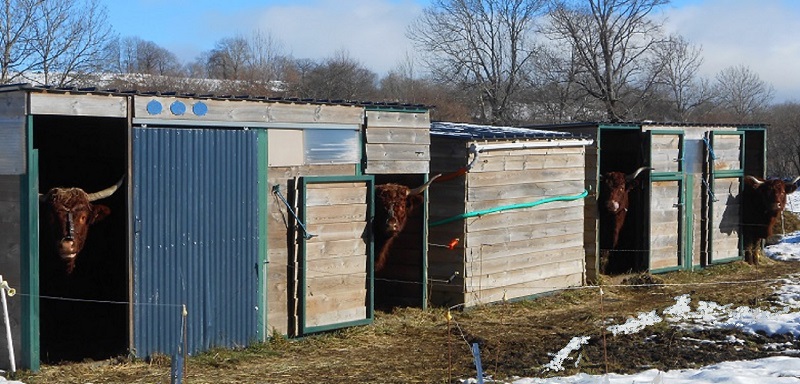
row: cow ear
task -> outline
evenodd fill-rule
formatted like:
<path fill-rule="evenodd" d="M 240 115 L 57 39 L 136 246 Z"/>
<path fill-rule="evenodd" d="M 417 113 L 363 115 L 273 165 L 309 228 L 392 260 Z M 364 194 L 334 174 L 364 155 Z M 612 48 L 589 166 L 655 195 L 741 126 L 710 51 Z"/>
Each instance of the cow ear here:
<path fill-rule="evenodd" d="M 785 193 L 788 194 L 792 193 L 796 191 L 798 187 L 796 184 L 790 183 L 785 183 Z"/>
<path fill-rule="evenodd" d="M 111 212 L 110 208 L 104 205 L 92 205 L 92 213 L 90 221 L 90 224 L 92 224 L 100 221 L 109 215 Z"/>
<path fill-rule="evenodd" d="M 417 195 L 412 195 L 407 198 L 407 207 L 411 210 L 416 209 L 416 207 L 421 205 L 422 204 L 424 199 L 423 194 L 415 194 Z"/>

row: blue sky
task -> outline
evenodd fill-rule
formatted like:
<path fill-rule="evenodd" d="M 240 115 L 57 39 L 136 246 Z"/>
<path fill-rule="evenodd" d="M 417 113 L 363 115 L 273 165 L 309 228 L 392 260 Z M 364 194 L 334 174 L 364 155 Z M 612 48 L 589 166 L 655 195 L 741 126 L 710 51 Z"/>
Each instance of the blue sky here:
<path fill-rule="evenodd" d="M 239 34 L 248 35 L 259 29 L 281 44 L 283 53 L 298 58 L 322 59 L 344 50 L 367 67 L 382 75 L 394 68 L 407 56 L 414 57 L 414 49 L 404 35 L 408 24 L 418 17 L 428 0 L 121 0 L 100 0 L 108 9 L 109 21 L 120 36 L 135 36 L 152 41 L 174 52 L 184 61 L 191 61 L 204 51 L 210 50 L 218 40 Z M 776 101 L 800 101 L 800 9 L 800 0 L 674 0 L 664 10 L 668 20 L 666 27 L 671 32 L 676 32 L 702 47 L 705 60 L 701 74 L 711 78 L 723 68 L 734 65 L 748 66 L 776 88 Z"/>

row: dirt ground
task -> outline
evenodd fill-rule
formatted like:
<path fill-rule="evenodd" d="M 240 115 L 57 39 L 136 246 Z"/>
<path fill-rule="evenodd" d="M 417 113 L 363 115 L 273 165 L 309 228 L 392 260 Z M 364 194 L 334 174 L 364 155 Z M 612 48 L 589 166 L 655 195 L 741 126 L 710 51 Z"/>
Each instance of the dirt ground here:
<path fill-rule="evenodd" d="M 780 277 L 800 272 L 800 263 L 767 261 L 756 267 L 739 262 L 694 272 L 677 272 L 654 276 L 642 275 L 607 277 L 600 286 L 565 291 L 525 301 L 482 306 L 464 311 L 448 311 L 438 308 L 425 310 L 406 308 L 389 313 L 377 312 L 374 324 L 296 340 L 275 337 L 270 342 L 235 351 L 217 350 L 189 358 L 185 383 L 449 383 L 476 376 L 469 344 L 479 343 L 484 370 L 495 379 L 509 381 L 514 377 L 564 376 L 580 372 L 599 374 L 606 372 L 630 373 L 653 368 L 664 370 L 698 367 L 722 361 L 760 358 L 800 349 L 800 343 L 790 335 L 769 337 L 728 330 L 685 331 L 661 322 L 637 334 L 613 336 L 605 330 L 608 325 L 624 323 L 627 318 L 655 309 L 659 311 L 675 303 L 675 296 L 690 294 L 693 303 L 703 300 L 726 304 L 768 307 L 775 304 L 771 300 L 772 288 Z M 167 357 L 146 361 L 132 361 L 122 358 L 107 361 L 75 363 L 42 367 L 41 373 L 22 372 L 16 377 L 27 383 L 170 383 L 170 363 Z M 565 372 L 548 372 L 543 367 L 575 336 L 590 336 L 590 342 L 572 356 L 580 355 L 580 360 L 564 362 Z M 648 286 L 630 286 L 631 282 L 657 284 Z M 779 350 L 764 347 L 780 343 Z M 730 342 L 730 335 L 745 342 Z"/>

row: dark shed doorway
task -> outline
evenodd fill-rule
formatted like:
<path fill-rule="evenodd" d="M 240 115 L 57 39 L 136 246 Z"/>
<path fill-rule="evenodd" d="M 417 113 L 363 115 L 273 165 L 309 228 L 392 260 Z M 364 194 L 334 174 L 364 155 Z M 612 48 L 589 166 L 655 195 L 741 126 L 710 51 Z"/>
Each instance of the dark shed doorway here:
<path fill-rule="evenodd" d="M 425 251 L 427 204 L 424 198 L 423 203 L 409 213 L 405 227 L 391 245 L 384 268 L 375 272 L 375 289 L 374 298 L 375 308 L 390 311 L 396 307 L 415 307 L 424 308 L 426 299 L 426 276 L 425 272 L 426 264 Z M 396 183 L 412 188 L 416 188 L 427 181 L 423 175 L 393 175 L 375 175 L 375 184 Z M 376 242 L 374 252 L 376 259 L 380 251 L 380 242 Z"/>
<path fill-rule="evenodd" d="M 127 353 L 129 342 L 128 287 L 128 203 L 127 180 L 111 197 L 95 202 L 111 208 L 110 216 L 91 226 L 83 251 L 78 254 L 73 272 L 67 274 L 65 265 L 55 253 L 54 244 L 45 236 L 47 223 L 40 209 L 40 255 L 39 259 L 40 315 L 40 339 L 41 361 L 49 363 L 90 359 L 103 359 Z M 90 193 L 104 189 L 115 183 L 128 171 L 128 125 L 126 119 L 89 117 L 43 116 L 32 117 L 34 147 L 39 153 L 39 179 L 40 193 L 45 193 L 52 187 L 79 187 Z"/>
<path fill-rule="evenodd" d="M 636 186 L 629 192 L 629 207 L 624 224 L 620 232 L 618 246 L 612 249 L 612 245 L 600 243 L 601 266 L 601 272 L 605 274 L 616 274 L 634 272 L 639 272 L 647 270 L 648 248 L 646 234 L 646 215 L 647 187 L 646 177 L 639 176 L 636 181 Z M 599 171 L 601 175 L 607 172 L 618 171 L 630 174 L 638 168 L 646 165 L 645 154 L 645 141 L 638 125 L 631 128 L 618 127 L 610 128 L 600 128 L 599 133 L 600 158 Z M 601 234 L 605 231 L 614 230 L 603 226 L 601 221 L 598 230 Z"/>

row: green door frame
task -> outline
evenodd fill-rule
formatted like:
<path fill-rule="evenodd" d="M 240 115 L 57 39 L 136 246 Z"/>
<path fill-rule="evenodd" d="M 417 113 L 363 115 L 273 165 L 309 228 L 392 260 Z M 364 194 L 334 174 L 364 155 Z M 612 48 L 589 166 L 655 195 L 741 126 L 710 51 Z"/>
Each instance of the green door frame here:
<path fill-rule="evenodd" d="M 355 326 L 371 324 L 374 317 L 374 246 L 371 236 L 367 248 L 367 311 L 365 319 L 318 326 L 307 326 L 306 297 L 307 278 L 306 274 L 307 268 L 306 244 L 307 240 L 304 236 L 298 236 L 301 240 L 299 252 L 300 266 L 298 288 L 298 308 L 300 309 L 299 324 L 300 335 L 304 335 Z M 374 189 L 375 185 L 374 176 L 370 175 L 354 176 L 333 176 L 301 177 L 299 186 L 300 198 L 299 204 L 301 208 L 299 213 L 302 224 L 307 222 L 305 199 L 308 184 L 354 182 L 366 182 L 368 186 L 367 197 L 367 225 L 372 222 L 374 214 Z"/>
<path fill-rule="evenodd" d="M 682 255 L 678 259 L 678 265 L 674 267 L 659 268 L 651 271 L 653 273 L 660 273 L 678 270 L 687 270 L 692 268 L 692 254 L 693 234 L 692 229 L 693 225 L 691 215 L 687 215 L 687 208 L 692 207 L 692 195 L 686 192 L 691 190 L 693 184 L 691 178 L 687 178 L 684 162 L 685 150 L 685 132 L 682 130 L 648 130 L 648 148 L 649 164 L 653 165 L 652 137 L 655 135 L 677 135 L 680 139 L 679 147 L 678 170 L 675 172 L 663 172 L 651 171 L 650 176 L 651 187 L 649 189 L 649 194 L 648 201 L 652 201 L 652 182 L 659 181 L 677 181 L 679 186 L 679 200 L 680 210 L 678 226 L 679 246 L 679 251 Z M 648 256 L 647 264 L 649 268 L 652 257 L 652 250 L 648 250 L 647 254 Z M 647 221 L 647 232 L 649 240 L 651 232 L 651 223 L 649 219 Z"/>
<path fill-rule="evenodd" d="M 39 311 L 39 207 L 38 199 L 39 179 L 38 151 L 33 148 L 33 117 L 28 115 L 26 121 L 26 140 L 27 172 L 21 178 L 20 196 L 22 197 L 21 208 L 21 256 L 20 264 L 21 286 L 21 291 L 28 294 L 22 296 L 21 327 L 21 360 L 20 365 L 36 372 L 40 370 L 40 347 L 39 330 L 40 326 Z"/>
<path fill-rule="evenodd" d="M 741 168 L 733 170 L 724 170 L 716 171 L 714 165 L 715 158 L 711 158 L 711 166 L 709 172 L 711 172 L 710 182 L 711 184 L 709 187 L 713 192 L 717 179 L 723 179 L 738 178 L 740 187 L 738 192 L 740 195 L 743 187 L 745 152 L 744 137 L 745 131 L 712 131 L 708 132 L 710 136 L 709 141 L 712 149 L 714 148 L 715 140 L 715 136 L 722 135 L 735 135 L 740 136 L 740 150 L 739 159 Z M 737 256 L 716 260 L 712 258 L 713 254 L 714 241 L 713 236 L 713 230 L 709 235 L 708 253 L 709 265 L 727 263 L 744 259 L 743 240 L 741 234 L 739 237 L 739 255 Z M 709 205 L 709 217 L 714 217 L 714 204 Z M 740 212 L 740 222 L 741 220 L 741 210 Z"/>
<path fill-rule="evenodd" d="M 267 329 L 268 305 L 268 272 L 269 264 L 268 251 L 269 247 L 268 240 L 268 222 L 269 216 L 268 212 L 269 196 L 271 195 L 270 188 L 268 181 L 268 135 L 266 129 L 259 129 L 257 133 L 257 144 L 258 148 L 257 152 L 258 174 L 258 208 L 259 212 L 258 217 L 259 234 L 258 239 L 258 266 L 257 271 L 258 275 L 257 282 L 258 297 L 257 326 L 257 338 L 262 342 L 267 340 L 269 336 L 269 330 Z"/>

